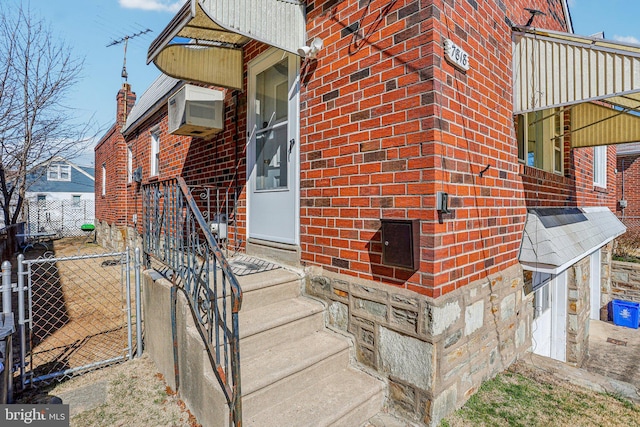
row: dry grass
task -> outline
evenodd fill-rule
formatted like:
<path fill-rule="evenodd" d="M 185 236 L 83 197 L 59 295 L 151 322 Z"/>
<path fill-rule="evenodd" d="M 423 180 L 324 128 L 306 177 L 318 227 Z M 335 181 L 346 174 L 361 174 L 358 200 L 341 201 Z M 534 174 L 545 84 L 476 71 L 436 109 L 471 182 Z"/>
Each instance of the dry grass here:
<path fill-rule="evenodd" d="M 68 380 L 43 391 L 39 396 L 31 396 L 30 402 L 45 401 L 44 394 L 48 392 L 48 396 L 60 396 L 64 403 L 69 403 L 73 414 L 75 405 L 82 406 L 83 402 L 77 401 L 78 396 L 68 400 L 64 399 L 75 390 L 80 390 L 103 382 L 107 382 L 107 393 L 103 404 L 72 416 L 70 426 L 75 427 L 116 426 L 137 426 L 141 427 L 164 426 L 191 427 L 197 426 L 194 418 L 175 394 L 165 383 L 162 375 L 156 373 L 156 367 L 146 355 L 137 359 L 91 372 Z"/>
<path fill-rule="evenodd" d="M 126 325 L 122 308 L 122 297 L 120 265 L 102 265 L 104 258 L 97 259 L 56 263 L 54 278 L 41 281 L 46 285 L 53 285 L 59 294 L 49 293 L 60 299 L 52 299 L 41 317 L 59 320 L 59 324 L 51 325 L 35 344 L 34 349 L 46 358 L 64 359 L 65 368 L 93 361 L 79 356 L 88 355 L 102 359 L 115 356 L 104 352 L 110 349 L 121 349 L 118 354 L 123 354 L 126 341 Z M 88 408 L 72 416 L 70 425 L 79 427 L 100 426 L 131 426 L 142 427 L 163 426 L 194 427 L 198 424 L 185 405 L 167 385 L 151 360 L 146 355 L 141 358 L 110 366 L 48 385 L 38 383 L 39 390 L 28 389 L 15 397 L 18 403 L 49 403 L 54 396 L 60 397 L 64 403 L 68 403 L 72 413 Z M 87 242 L 84 238 L 64 238 L 48 244 L 56 258 L 83 255 L 106 253 L 105 249 Z M 45 251 L 39 247 L 26 253 L 27 259 L 33 259 L 45 255 Z M 69 347 L 75 350 L 58 356 L 49 354 Z M 59 312 L 50 312 L 54 302 Z M 106 397 L 99 392 L 106 389 Z M 114 293 L 117 300 L 114 305 Z"/>
<path fill-rule="evenodd" d="M 535 370 L 523 364 L 516 364 L 510 370 L 483 384 L 479 391 L 456 413 L 442 421 L 441 426 L 457 427 L 462 426 L 627 426 L 640 426 L 640 407 L 620 397 L 596 392 L 569 384 L 542 370 Z"/>

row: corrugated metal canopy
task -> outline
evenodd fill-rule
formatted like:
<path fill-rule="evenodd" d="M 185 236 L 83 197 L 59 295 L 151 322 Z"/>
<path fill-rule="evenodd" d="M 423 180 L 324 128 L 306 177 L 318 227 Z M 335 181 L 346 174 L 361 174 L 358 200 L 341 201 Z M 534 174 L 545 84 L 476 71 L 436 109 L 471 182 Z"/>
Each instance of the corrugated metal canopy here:
<path fill-rule="evenodd" d="M 242 89 L 243 75 L 243 61 L 242 46 L 253 39 L 266 43 L 297 55 L 297 49 L 306 43 L 306 20 L 304 6 L 299 0 L 189 0 L 181 9 L 159 36 L 152 43 L 148 52 L 147 63 L 153 61 L 156 66 L 167 75 L 180 79 L 236 89 Z"/>
<path fill-rule="evenodd" d="M 626 143 L 640 140 L 640 79 L 640 46 L 593 37 L 578 36 L 573 34 L 527 28 L 514 28 L 513 70 L 514 74 L 514 114 L 558 108 L 571 110 L 571 148 Z"/>
<path fill-rule="evenodd" d="M 624 110 L 615 109 L 589 102 L 580 104 L 571 109 L 571 148 L 584 147 L 589 147 L 603 145 L 620 144 L 640 141 L 640 116 L 634 114 L 630 114 Z"/>
<path fill-rule="evenodd" d="M 514 74 L 514 114 L 565 106 L 587 101 L 602 100 L 620 101 L 619 96 L 630 95 L 635 98 L 640 90 L 640 46 L 591 37 L 577 36 L 573 34 L 524 28 L 514 28 L 513 70 Z M 640 100 L 634 107 L 640 105 Z"/>

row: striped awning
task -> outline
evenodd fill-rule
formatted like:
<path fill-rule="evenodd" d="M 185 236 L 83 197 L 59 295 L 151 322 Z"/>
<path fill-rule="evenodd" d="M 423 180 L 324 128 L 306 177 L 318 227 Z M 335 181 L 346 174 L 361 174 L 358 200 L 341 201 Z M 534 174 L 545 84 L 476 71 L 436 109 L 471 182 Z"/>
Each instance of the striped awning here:
<path fill-rule="evenodd" d="M 577 36 L 573 34 L 526 28 L 513 28 L 514 114 L 558 108 L 571 111 L 572 122 L 571 131 L 571 144 L 572 148 L 624 143 L 640 141 L 640 46 L 593 37 Z"/>
<path fill-rule="evenodd" d="M 148 52 L 147 63 L 153 62 L 164 73 L 174 78 L 242 90 L 243 78 L 243 55 L 242 46 L 251 40 L 257 40 L 291 53 L 297 54 L 297 49 L 306 43 L 306 21 L 304 5 L 298 0 L 189 0 L 180 10 L 158 37 L 151 44 Z"/>

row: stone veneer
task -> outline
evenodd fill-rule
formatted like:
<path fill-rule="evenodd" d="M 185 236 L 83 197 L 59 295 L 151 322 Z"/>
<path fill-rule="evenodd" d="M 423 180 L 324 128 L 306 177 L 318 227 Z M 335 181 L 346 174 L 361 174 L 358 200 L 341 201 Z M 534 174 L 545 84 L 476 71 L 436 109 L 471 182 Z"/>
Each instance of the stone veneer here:
<path fill-rule="evenodd" d="M 123 227 L 109 224 L 105 221 L 96 220 L 96 241 L 100 246 L 116 251 L 123 251 L 128 247 L 132 249 L 138 247 L 142 251 L 143 246 L 142 237 L 140 234 L 136 233 L 134 227 Z"/>
<path fill-rule="evenodd" d="M 568 296 L 567 319 L 567 347 L 566 358 L 568 363 L 572 363 L 581 366 L 588 354 L 589 323 L 590 307 L 590 255 L 582 259 L 567 269 L 567 284 Z"/>
<path fill-rule="evenodd" d="M 640 264 L 636 263 L 616 261 L 612 261 L 611 286 L 609 298 L 611 300 L 616 299 L 640 303 Z"/>
<path fill-rule="evenodd" d="M 354 336 L 357 360 L 387 378 L 390 392 L 389 403 L 393 409 L 412 419 L 434 426 L 444 417 L 460 406 L 487 380 L 504 370 L 531 347 L 532 297 L 524 295 L 522 270 L 518 265 L 488 278 L 474 283 L 435 299 L 396 287 L 338 275 L 316 268 L 308 268 L 306 287 L 307 294 L 323 299 L 328 305 L 327 325 L 350 333 Z"/>

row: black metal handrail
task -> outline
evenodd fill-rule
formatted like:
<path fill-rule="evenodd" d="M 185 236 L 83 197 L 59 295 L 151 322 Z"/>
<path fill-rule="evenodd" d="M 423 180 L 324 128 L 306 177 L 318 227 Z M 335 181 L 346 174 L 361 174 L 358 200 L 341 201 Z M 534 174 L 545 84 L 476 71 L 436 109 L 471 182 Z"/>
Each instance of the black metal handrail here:
<path fill-rule="evenodd" d="M 145 254 L 156 259 L 171 269 L 171 277 L 173 282 L 172 295 L 174 306 L 172 312 L 172 324 L 174 328 L 174 357 L 177 344 L 175 338 L 175 313 L 176 291 L 180 290 L 186 295 L 197 328 L 205 344 L 210 361 L 230 408 L 230 425 L 241 426 L 242 422 L 238 315 L 242 301 L 242 291 L 207 222 L 183 179 L 180 177 L 143 185 L 143 198 L 144 250 Z M 179 375 L 176 373 L 176 386 L 179 387 Z"/>

